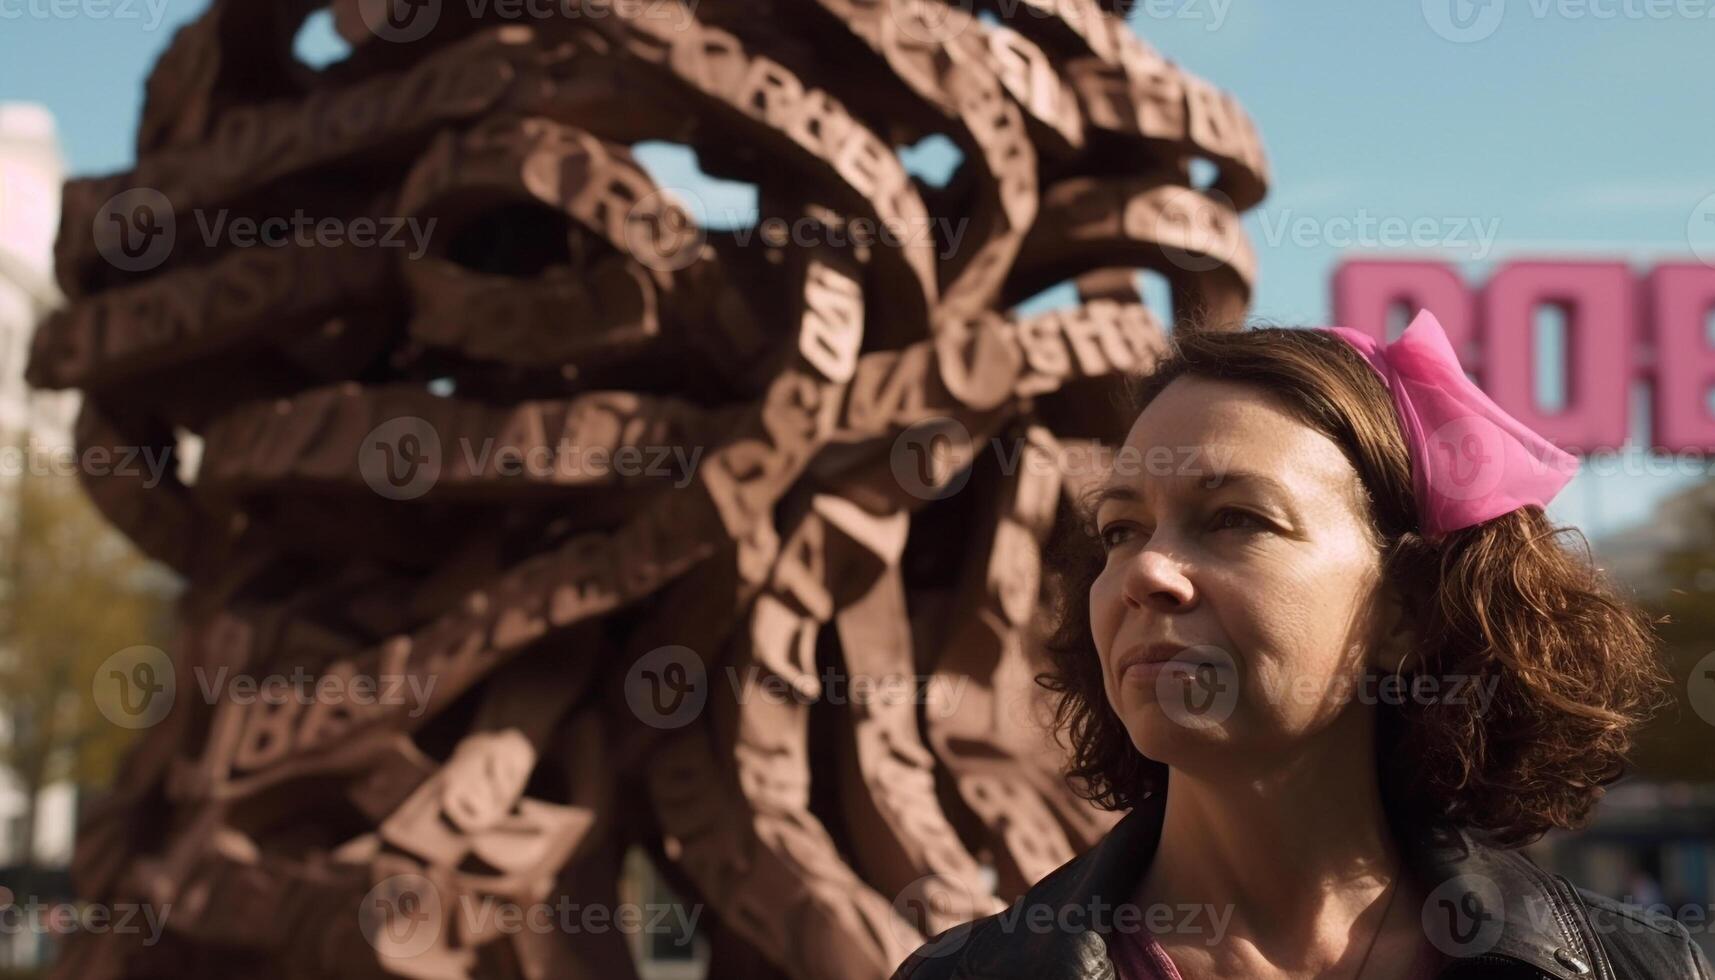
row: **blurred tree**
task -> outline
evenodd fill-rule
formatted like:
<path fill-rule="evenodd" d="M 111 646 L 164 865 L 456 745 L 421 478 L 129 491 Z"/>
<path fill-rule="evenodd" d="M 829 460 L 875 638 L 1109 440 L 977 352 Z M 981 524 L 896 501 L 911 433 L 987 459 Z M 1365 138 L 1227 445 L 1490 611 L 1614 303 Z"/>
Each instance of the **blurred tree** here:
<path fill-rule="evenodd" d="M 1654 778 L 1704 782 L 1715 781 L 1715 725 L 1701 718 L 1689 701 L 1694 682 L 1715 698 L 1715 679 L 1690 677 L 1695 666 L 1715 649 L 1715 480 L 1669 499 L 1657 513 L 1656 518 L 1676 528 L 1676 543 L 1659 553 L 1655 579 L 1659 586 L 1643 602 L 1654 615 L 1667 617 L 1657 628 L 1663 639 L 1669 670 L 1674 676 L 1673 705 L 1662 712 L 1640 740 L 1635 759 L 1641 771 Z"/>
<path fill-rule="evenodd" d="M 0 558 L 0 766 L 10 769 L 25 803 L 17 858 L 27 871 L 34 861 L 36 809 L 43 788 L 66 779 L 81 787 L 105 785 L 134 733 L 108 721 L 97 708 L 92 684 L 97 666 L 114 652 L 138 644 L 163 645 L 169 626 L 174 578 L 141 555 L 97 513 L 72 475 L 42 473 L 27 465 L 0 478 L 0 492 L 10 498 L 0 508 Z M 6 439 L 15 460 L 32 458 L 21 451 L 28 436 L 17 432 Z"/>

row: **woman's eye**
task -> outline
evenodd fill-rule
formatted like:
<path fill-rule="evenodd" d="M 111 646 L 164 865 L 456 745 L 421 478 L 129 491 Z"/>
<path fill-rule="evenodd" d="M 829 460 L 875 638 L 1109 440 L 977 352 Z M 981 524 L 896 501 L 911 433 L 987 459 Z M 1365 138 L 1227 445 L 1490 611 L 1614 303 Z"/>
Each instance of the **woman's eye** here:
<path fill-rule="evenodd" d="M 1234 508 L 1224 508 L 1215 514 L 1215 526 L 1217 530 L 1235 527 L 1249 527 L 1262 528 L 1267 526 L 1263 520 L 1250 512 Z M 1229 523 L 1233 518 L 1241 523 L 1235 524 Z"/>
<path fill-rule="evenodd" d="M 1119 546 L 1125 540 L 1124 536 L 1133 529 L 1128 525 L 1115 523 L 1100 529 L 1099 536 L 1105 551 L 1110 551 Z"/>

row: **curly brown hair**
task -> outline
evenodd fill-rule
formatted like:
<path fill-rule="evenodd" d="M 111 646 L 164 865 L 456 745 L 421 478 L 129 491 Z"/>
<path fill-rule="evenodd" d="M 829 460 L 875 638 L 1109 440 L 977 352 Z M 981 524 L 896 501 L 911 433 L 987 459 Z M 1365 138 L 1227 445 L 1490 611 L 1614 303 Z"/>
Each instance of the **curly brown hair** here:
<path fill-rule="evenodd" d="M 1417 639 L 1416 664 L 1402 676 L 1468 677 L 1495 690 L 1486 705 L 1472 698 L 1379 706 L 1377 766 L 1389 817 L 1483 831 L 1503 847 L 1526 844 L 1554 827 L 1579 827 L 1608 784 L 1620 777 L 1634 730 L 1663 703 L 1668 677 L 1660 662 L 1653 620 L 1616 591 L 1591 559 L 1588 543 L 1574 526 L 1554 527 L 1540 507 L 1530 506 L 1433 540 L 1421 535 L 1408 449 L 1384 383 L 1348 343 L 1323 331 L 1260 326 L 1246 330 L 1178 330 L 1152 372 L 1128 381 L 1126 419 L 1134 419 L 1173 379 L 1187 375 L 1256 385 L 1280 397 L 1298 419 L 1334 440 L 1360 476 L 1385 581 L 1394 586 Z M 1037 681 L 1055 693 L 1054 731 L 1071 748 L 1069 779 L 1082 795 L 1107 810 L 1127 810 L 1165 780 L 1165 766 L 1140 754 L 1106 697 L 1090 620 L 1089 590 L 1105 563 L 1088 499 L 1076 506 L 1046 555 L 1051 612 L 1045 646 L 1050 668 Z M 1561 535 L 1576 535 L 1582 553 L 1562 545 Z"/>

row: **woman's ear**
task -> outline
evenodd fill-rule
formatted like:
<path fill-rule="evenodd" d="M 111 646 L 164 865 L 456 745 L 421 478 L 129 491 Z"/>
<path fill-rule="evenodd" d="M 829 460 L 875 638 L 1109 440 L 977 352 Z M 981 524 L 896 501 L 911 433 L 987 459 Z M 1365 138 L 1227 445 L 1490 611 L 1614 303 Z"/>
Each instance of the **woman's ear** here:
<path fill-rule="evenodd" d="M 1413 625 L 1398 592 L 1393 586 L 1384 584 L 1378 592 L 1378 631 L 1371 665 L 1375 670 L 1389 674 L 1404 673 L 1415 669 L 1420 662 L 1419 636 Z"/>

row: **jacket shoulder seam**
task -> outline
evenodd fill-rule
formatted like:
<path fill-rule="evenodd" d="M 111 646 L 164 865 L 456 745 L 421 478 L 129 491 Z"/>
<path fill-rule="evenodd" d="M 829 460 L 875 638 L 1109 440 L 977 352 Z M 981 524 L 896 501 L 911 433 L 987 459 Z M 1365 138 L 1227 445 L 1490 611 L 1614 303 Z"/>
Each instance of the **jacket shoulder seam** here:
<path fill-rule="evenodd" d="M 1646 909 L 1618 901 L 1581 887 L 1576 890 L 1581 900 L 1587 905 L 1649 927 L 1665 936 L 1689 942 L 1691 937 L 1685 926 L 1673 918 L 1651 913 Z"/>

